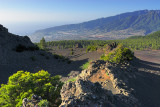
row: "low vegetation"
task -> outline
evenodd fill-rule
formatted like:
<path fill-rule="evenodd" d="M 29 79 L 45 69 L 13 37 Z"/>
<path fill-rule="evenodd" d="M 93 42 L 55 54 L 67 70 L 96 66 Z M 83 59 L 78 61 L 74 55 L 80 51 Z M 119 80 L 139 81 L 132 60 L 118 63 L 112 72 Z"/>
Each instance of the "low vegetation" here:
<path fill-rule="evenodd" d="M 79 67 L 83 70 L 88 68 L 91 61 L 91 60 L 87 62 L 81 66 Z"/>
<path fill-rule="evenodd" d="M 60 76 L 56 76 L 52 77 L 50 75 L 47 71 L 42 70 L 36 73 L 33 73 L 21 71 L 19 71 L 11 76 L 10 76 L 7 84 L 2 84 L 0 90 L 0 105 L 3 107 L 18 107 L 22 106 L 22 101 L 24 98 L 31 99 L 31 96 L 35 94 L 42 97 L 43 101 L 39 103 L 41 105 L 49 103 L 49 105 L 54 105 L 58 106 L 61 102 L 58 98 L 60 98 L 60 90 L 63 84 L 64 83 L 60 82 Z"/>
<path fill-rule="evenodd" d="M 86 53 L 92 51 L 96 51 L 97 50 L 97 46 L 92 45 L 88 45 L 90 46 L 87 46 Z"/>
<path fill-rule="evenodd" d="M 109 74 L 106 70 L 106 75 L 109 76 Z"/>
<path fill-rule="evenodd" d="M 123 63 L 127 61 L 131 61 L 134 57 L 134 53 L 128 48 L 125 47 L 121 45 L 118 45 L 118 46 L 106 55 L 105 54 L 101 56 L 101 58 L 99 59 L 106 61 L 108 61 L 114 63 Z"/>
<path fill-rule="evenodd" d="M 41 100 L 38 104 L 39 107 L 49 107 L 49 102 L 46 100 Z"/>
<path fill-rule="evenodd" d="M 77 80 L 75 79 L 78 77 L 75 77 L 70 79 L 66 82 L 71 82 L 69 81 L 73 82 Z"/>
<path fill-rule="evenodd" d="M 74 55 L 74 52 L 72 51 L 71 50 L 70 55 Z"/>
<path fill-rule="evenodd" d="M 69 65 L 72 61 L 68 58 L 64 57 L 65 56 L 59 55 L 54 53 L 53 55 L 55 59 L 58 59 L 60 61 L 66 61 Z"/>

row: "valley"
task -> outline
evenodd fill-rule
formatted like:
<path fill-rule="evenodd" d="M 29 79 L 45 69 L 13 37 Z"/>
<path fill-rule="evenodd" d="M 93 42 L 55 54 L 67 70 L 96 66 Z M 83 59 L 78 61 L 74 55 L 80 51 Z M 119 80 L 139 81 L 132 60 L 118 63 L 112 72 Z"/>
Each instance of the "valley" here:
<path fill-rule="evenodd" d="M 29 37 L 25 36 L 19 36 L 8 32 L 8 29 L 0 25 L 0 85 L 1 83 L 0 92 L 0 105 L 11 107 L 23 105 L 27 104 L 31 107 L 34 105 L 45 104 L 50 107 L 72 107 L 84 105 L 88 107 L 98 107 L 96 106 L 109 107 L 159 107 L 160 103 L 158 99 L 160 99 L 160 76 L 160 31 L 154 32 L 160 28 L 154 25 L 155 30 L 137 29 L 133 23 L 129 25 L 134 28 L 125 28 L 128 30 L 121 29 L 122 26 L 114 28 L 109 28 L 106 26 L 109 31 L 105 31 L 101 29 L 86 29 L 88 23 L 95 24 L 90 22 L 86 22 L 78 25 L 67 25 L 44 30 L 46 34 L 53 34 L 52 30 L 56 28 L 55 32 L 64 36 L 57 36 L 59 41 L 48 41 L 54 39 L 50 36 L 45 37 L 42 29 L 42 31 L 38 31 L 40 42 L 32 43 Z M 159 11 L 145 11 L 133 12 L 135 14 L 139 14 L 144 17 L 149 14 L 153 14 L 158 17 Z M 114 21 L 117 20 L 124 19 L 133 14 L 133 13 L 126 13 L 118 16 Z M 110 17 L 106 19 L 98 19 L 98 22 L 104 20 L 108 20 L 115 17 Z M 78 34 L 77 39 L 72 33 Z M 76 31 L 75 29 L 80 27 L 83 28 Z M 70 28 L 74 28 L 71 32 Z M 148 33 L 151 33 L 145 36 L 143 36 Z M 37 99 L 36 103 L 33 101 Z M 100 25 L 104 25 L 101 22 Z M 82 34 L 86 36 L 80 36 Z M 106 40 L 108 39 L 114 39 L 112 40 Z M 40 37 L 43 35 L 43 38 Z"/>
<path fill-rule="evenodd" d="M 137 36 L 141 35 L 144 36 L 154 32 L 160 30 L 159 23 L 160 25 L 160 11 L 158 10 L 139 10 L 141 11 L 125 12 L 127 13 L 117 14 L 118 15 L 108 17 L 91 20 L 79 23 L 56 26 L 44 29 L 37 30 L 36 32 L 29 36 L 33 42 L 39 42 L 42 37 L 46 37 L 44 38 L 48 41 L 71 40 L 107 40 L 120 39 L 124 39 L 133 36 Z"/>
<path fill-rule="evenodd" d="M 160 107 L 160 9 L 160 0 L 75 0 L 4 0 L 0 2 L 0 107 Z"/>

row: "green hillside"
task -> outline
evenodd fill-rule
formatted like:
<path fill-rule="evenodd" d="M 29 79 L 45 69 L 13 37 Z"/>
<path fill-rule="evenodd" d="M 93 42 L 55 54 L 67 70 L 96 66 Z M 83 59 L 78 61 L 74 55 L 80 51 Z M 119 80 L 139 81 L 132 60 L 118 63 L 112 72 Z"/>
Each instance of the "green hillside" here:
<path fill-rule="evenodd" d="M 119 40 L 119 42 L 123 44 L 123 45 L 128 47 L 132 49 L 139 50 L 151 49 L 155 50 L 160 49 L 160 31 L 157 31 L 157 32 L 150 34 L 146 36 L 140 36 L 136 38 L 130 38 L 123 40 Z"/>
<path fill-rule="evenodd" d="M 102 40 L 121 39 L 128 38 L 128 37 L 136 35 L 146 35 L 153 32 L 160 30 L 160 10 L 142 10 L 140 11 L 130 12 L 121 14 L 114 16 L 103 18 L 98 19 L 85 22 L 77 24 L 73 24 L 58 26 L 40 30 L 36 31 L 33 35 L 30 36 L 32 40 L 32 41 L 37 42 L 44 36 L 47 41 L 58 40 Z"/>
<path fill-rule="evenodd" d="M 156 31 L 158 32 L 155 32 L 151 34 L 144 36 L 133 36 L 126 39 L 116 40 L 72 40 L 66 41 L 68 40 L 58 41 L 54 41 L 46 42 L 46 46 L 49 47 L 53 47 L 53 46 L 58 48 L 60 49 L 71 48 L 76 47 L 76 44 L 80 44 L 85 48 L 89 46 L 93 46 L 93 45 L 98 47 L 102 47 L 109 43 L 115 42 L 120 43 L 129 48 L 136 50 L 146 50 L 151 49 L 155 50 L 160 49 L 160 31 Z M 37 43 L 35 44 L 39 45 L 41 44 Z"/>

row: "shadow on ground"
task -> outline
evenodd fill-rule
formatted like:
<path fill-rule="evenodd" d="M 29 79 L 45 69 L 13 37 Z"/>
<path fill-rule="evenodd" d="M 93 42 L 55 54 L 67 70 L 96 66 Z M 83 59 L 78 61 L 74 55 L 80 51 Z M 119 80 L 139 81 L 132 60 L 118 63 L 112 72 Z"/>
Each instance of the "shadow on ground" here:
<path fill-rule="evenodd" d="M 136 78 L 137 79 L 131 78 L 129 80 L 129 88 L 133 88 L 135 91 L 135 93 L 133 93 L 138 100 L 139 98 L 139 102 L 141 102 L 142 106 L 143 107 L 160 107 L 160 100 L 159 102 L 160 96 L 160 64 L 155 63 L 151 62 L 144 61 L 139 59 L 135 59 L 131 64 L 139 70 L 135 72 Z M 67 63 L 62 61 L 58 61 L 58 60 L 53 58 L 51 55 L 49 60 L 45 59 L 43 62 L 44 59 L 39 59 L 32 64 L 27 64 L 27 63 L 23 65 L 14 64 L 14 66 L 8 65 L 0 65 L 0 84 L 5 83 L 7 83 L 8 79 L 8 77 L 12 75 L 18 71 L 21 70 L 32 72 L 36 72 L 43 69 L 49 72 L 52 76 L 55 75 L 59 75 L 66 76 L 72 71 L 81 71 L 81 68 L 79 67 L 89 60 L 87 58 L 82 60 L 80 60 L 72 61 L 71 64 L 67 64 Z M 40 58 L 43 56 L 39 56 Z"/>
<path fill-rule="evenodd" d="M 129 87 L 133 87 L 131 88 L 135 89 L 135 94 L 134 92 L 135 97 L 139 99 L 139 100 L 142 104 L 142 107 L 160 107 L 160 100 L 159 102 L 160 96 L 160 75 L 154 73 L 155 72 L 160 74 L 160 64 L 144 61 L 139 59 L 135 59 L 132 63 L 132 65 L 138 69 L 138 71 L 136 73 L 136 79 L 130 79 L 129 82 Z M 151 73 L 152 71 L 153 73 Z"/>
<path fill-rule="evenodd" d="M 38 61 L 38 60 L 36 61 L 32 64 L 27 63 L 22 65 L 18 64 L 8 65 L 0 65 L 0 84 L 6 84 L 8 80 L 9 76 L 10 76 L 17 72 L 18 71 L 22 70 L 24 71 L 28 71 L 33 73 L 38 72 L 38 71 L 43 69 L 44 70 L 48 71 L 52 76 L 59 75 L 66 76 L 72 71 L 79 71 L 79 73 L 82 69 L 79 67 L 82 66 L 86 61 L 87 63 L 88 59 L 79 60 L 75 61 L 73 61 L 69 64 L 65 61 L 59 61 L 58 59 L 54 59 L 52 55 L 52 59 L 50 56 L 50 59 L 48 61 L 44 61 L 42 60 Z"/>

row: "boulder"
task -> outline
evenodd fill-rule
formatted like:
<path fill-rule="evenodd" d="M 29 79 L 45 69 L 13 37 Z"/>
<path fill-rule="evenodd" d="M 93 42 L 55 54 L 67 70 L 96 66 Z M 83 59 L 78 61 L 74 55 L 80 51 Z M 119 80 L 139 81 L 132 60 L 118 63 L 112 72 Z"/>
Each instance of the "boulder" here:
<path fill-rule="evenodd" d="M 33 44 L 28 36 L 20 36 L 9 33 L 7 28 L 6 28 L 1 25 L 0 26 L 0 47 L 1 45 L 4 49 L 9 50 L 13 50 L 13 49 L 17 47 L 15 46 L 22 45 L 26 47 L 32 47 L 36 46 Z"/>

